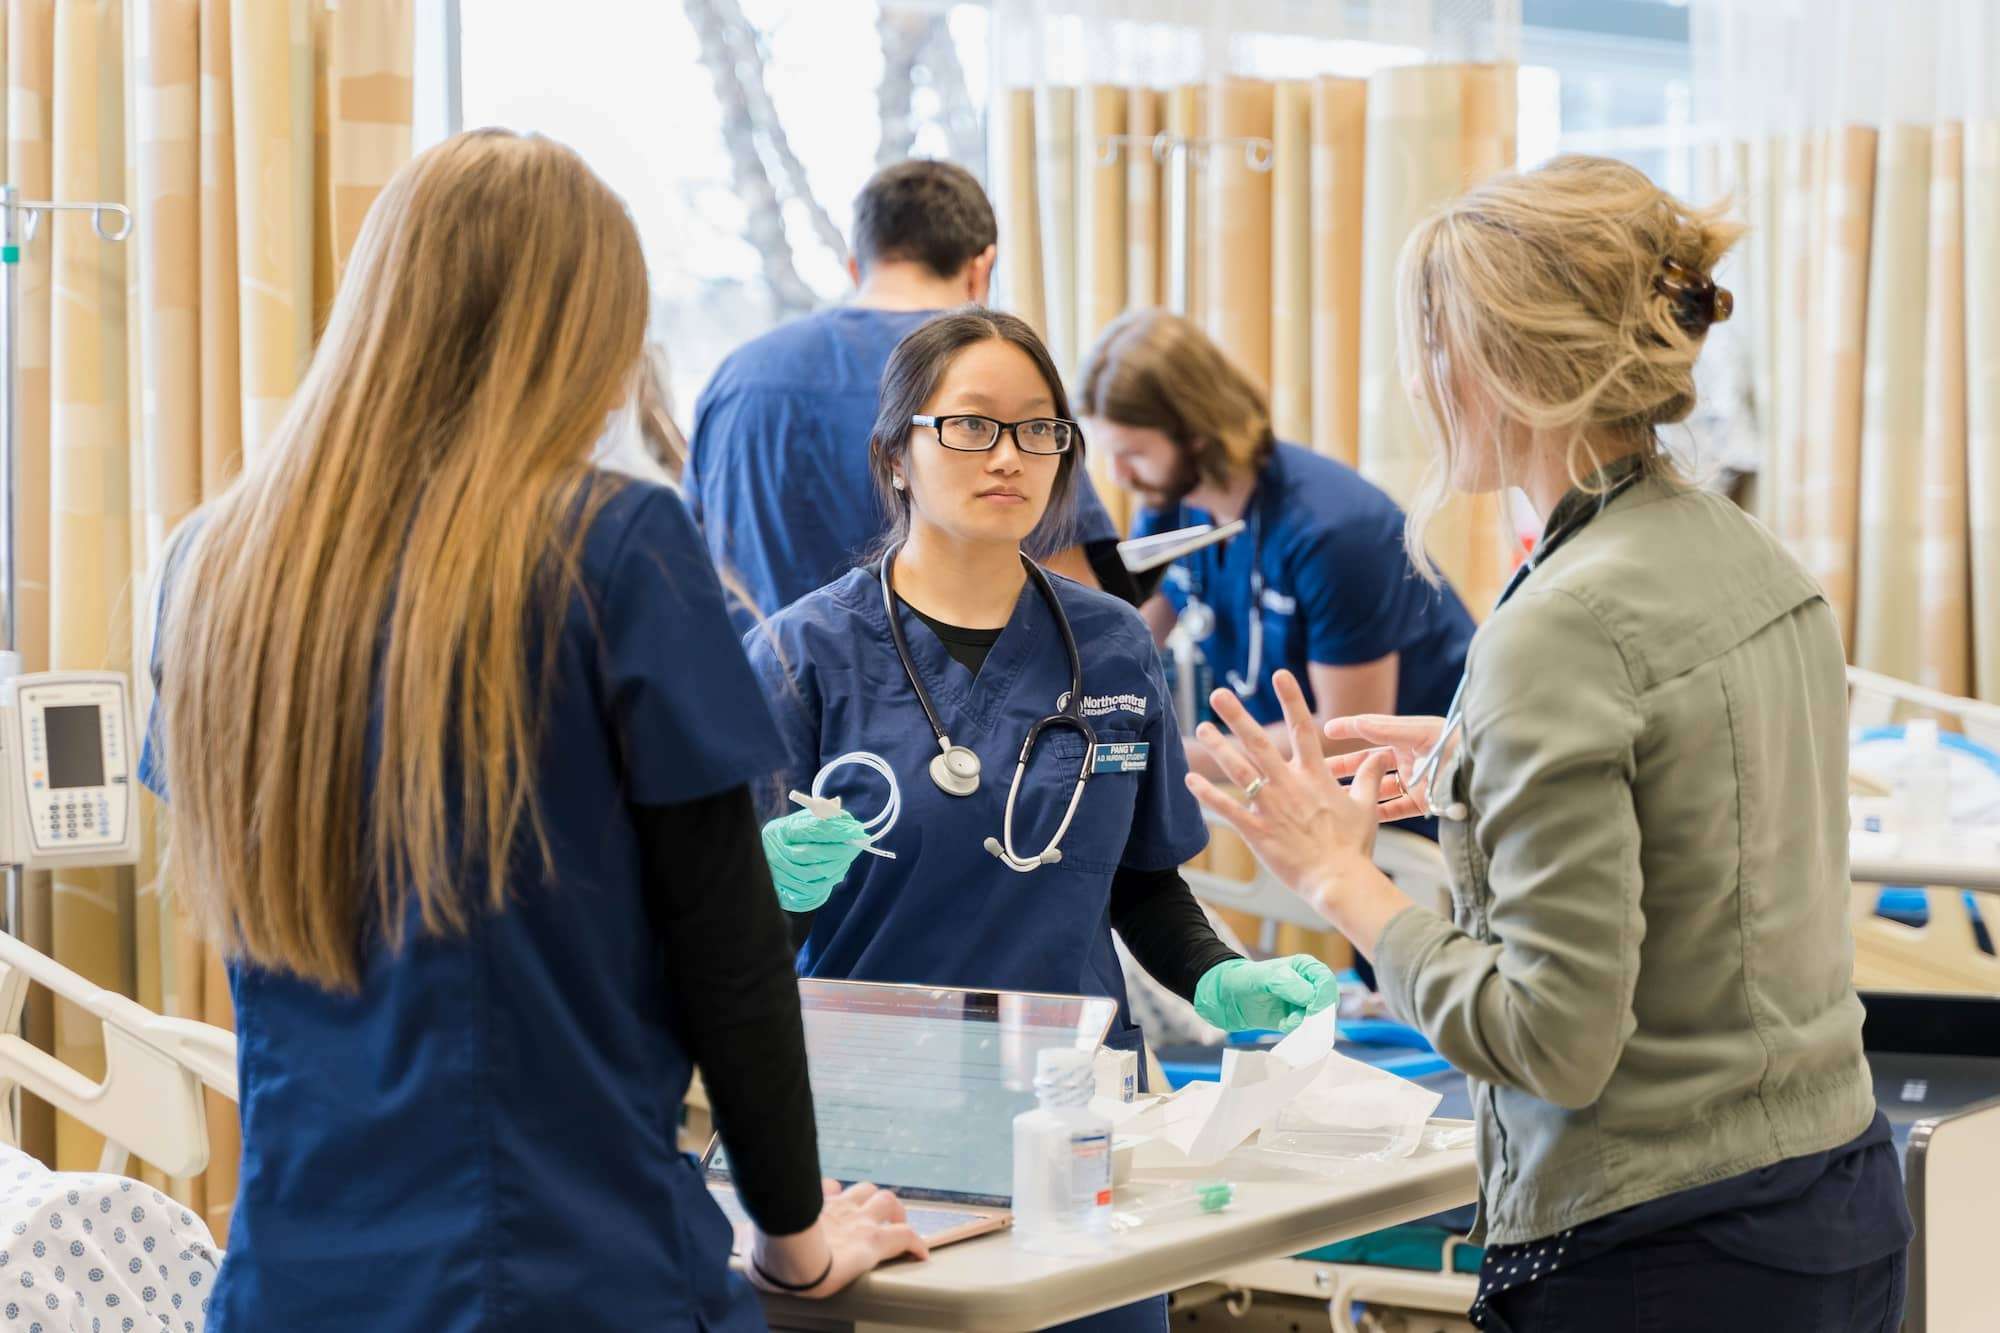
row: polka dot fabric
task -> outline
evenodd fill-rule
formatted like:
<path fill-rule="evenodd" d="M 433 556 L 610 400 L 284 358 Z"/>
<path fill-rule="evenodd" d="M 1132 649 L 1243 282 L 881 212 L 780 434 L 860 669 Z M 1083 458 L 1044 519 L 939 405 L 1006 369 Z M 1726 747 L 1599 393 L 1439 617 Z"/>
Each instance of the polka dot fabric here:
<path fill-rule="evenodd" d="M 221 1256 L 202 1220 L 169 1197 L 139 1182 L 112 1175 L 52 1172 L 20 1150 L 0 1144 L 0 1328 L 10 1333 L 202 1333 Z"/>
<path fill-rule="evenodd" d="M 1468 1317 L 1475 1328 L 1487 1328 L 1487 1304 L 1498 1294 L 1548 1276 L 1561 1264 L 1574 1261 L 1570 1252 L 1570 1244 L 1574 1236 L 1573 1229 L 1551 1238 L 1516 1245 L 1487 1247 L 1482 1264 L 1478 1292 Z"/>

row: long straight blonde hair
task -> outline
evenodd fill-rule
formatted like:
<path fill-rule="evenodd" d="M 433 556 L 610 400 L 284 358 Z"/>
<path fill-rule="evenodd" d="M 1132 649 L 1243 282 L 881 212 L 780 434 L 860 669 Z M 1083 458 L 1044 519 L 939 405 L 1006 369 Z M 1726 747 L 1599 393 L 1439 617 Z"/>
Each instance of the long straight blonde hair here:
<path fill-rule="evenodd" d="M 232 956 L 345 991 L 359 985 L 365 934 L 376 928 L 396 948 L 413 898 L 427 935 L 463 930 L 477 907 L 458 885 L 468 865 L 485 869 L 488 907 L 502 910 L 522 869 L 515 842 L 528 830 L 546 874 L 551 856 L 534 789 L 541 706 L 583 535 L 609 489 L 588 467 L 592 443 L 633 384 L 647 315 L 648 283 L 637 234 L 621 202 L 567 147 L 491 129 L 457 136 L 423 153 L 396 175 L 368 214 L 318 349 L 282 421 L 232 485 L 203 510 L 170 557 L 159 649 L 173 874 L 211 936 Z M 369 763 L 370 718 L 379 718 L 379 762 Z"/>

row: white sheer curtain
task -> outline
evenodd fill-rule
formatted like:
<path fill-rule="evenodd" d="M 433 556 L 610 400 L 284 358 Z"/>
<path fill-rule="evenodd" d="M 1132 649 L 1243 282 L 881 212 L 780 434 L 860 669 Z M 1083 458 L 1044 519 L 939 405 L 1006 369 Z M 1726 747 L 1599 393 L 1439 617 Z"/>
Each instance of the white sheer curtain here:
<path fill-rule="evenodd" d="M 1366 73 L 1383 64 L 1422 61 L 1516 61 L 1520 42 L 1520 0 L 993 0 L 996 86 L 1039 80 L 1074 83 L 1100 81 L 1172 84 L 1233 74 L 1269 77 L 1308 77 L 1331 72 Z"/>
<path fill-rule="evenodd" d="M 1748 334 L 1735 341 L 1761 467 L 1761 512 L 1811 566 L 1841 613 L 1855 663 L 1947 691 L 2000 699 L 2000 244 L 2000 109 L 1990 72 L 2000 65 L 2000 16 L 1991 0 L 1934 0 L 1889 6 L 1869 0 L 1694 0 L 1695 105 L 1717 140 L 1716 164 L 1752 229 L 1734 273 Z"/>

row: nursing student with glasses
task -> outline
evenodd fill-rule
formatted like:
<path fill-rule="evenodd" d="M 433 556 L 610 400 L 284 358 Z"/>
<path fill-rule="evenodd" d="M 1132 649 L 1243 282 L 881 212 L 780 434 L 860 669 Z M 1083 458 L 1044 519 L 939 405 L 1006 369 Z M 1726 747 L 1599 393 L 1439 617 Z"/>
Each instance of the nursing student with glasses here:
<path fill-rule="evenodd" d="M 1520 487 L 1546 522 L 1540 545 L 1471 644 L 1462 692 L 1447 714 L 1361 731 L 1377 748 L 1328 760 L 1298 680 L 1278 675 L 1290 754 L 1228 690 L 1213 697 L 1231 738 L 1207 725 L 1203 738 L 1242 797 L 1192 777 L 1194 793 L 1375 963 L 1386 1002 L 1472 1080 L 1478 1130 L 1484 1258 L 1473 1323 L 1488 1330 L 1705 1328 L 1730 1333 L 1881 1333 L 1900 1325 L 1911 1227 L 1890 1128 L 1875 1102 L 1851 968 L 1845 659 L 1833 615 L 1816 583 L 1756 520 L 1681 476 L 1660 435 L 1694 410 L 1696 357 L 1733 302 L 1710 275 L 1741 230 L 1719 211 L 1687 207 L 1628 165 L 1571 156 L 1481 185 L 1422 222 L 1403 249 L 1397 286 L 1401 360 L 1440 461 L 1414 512 L 1409 551 L 1423 569 L 1421 530 L 1445 492 Z M 1439 813 L 1453 881 L 1453 921 L 1412 904 L 1369 859 L 1378 820 Z"/>
<path fill-rule="evenodd" d="M 1207 843 L 1155 645 L 1137 610 L 1114 596 L 1040 569 L 1023 556 L 1034 537 L 1060 542 L 1085 445 L 1054 364 L 1033 330 L 1011 315 L 975 309 L 940 316 L 907 335 L 889 359 L 870 449 L 892 530 L 873 561 L 782 610 L 744 640 L 784 739 L 789 762 L 771 796 L 764 840 L 779 898 L 792 917 L 805 976 L 1111 996 L 1121 1003 L 1108 1044 L 1138 1052 L 1143 1036 L 1129 1020 L 1113 929 L 1148 972 L 1223 1029 L 1290 1028 L 1338 998 L 1327 967 L 1304 956 L 1251 963 L 1220 943 L 1177 869 Z M 1156 1299 L 1077 1324 L 1097 1330 L 1164 1329 L 1165 1302 Z M 810 790 L 822 769 L 844 812 L 826 819 L 784 803 L 785 792 Z M 868 856 L 863 822 L 889 800 L 885 769 L 900 790 L 901 813 Z M 829 764 L 860 753 L 872 763 Z"/>

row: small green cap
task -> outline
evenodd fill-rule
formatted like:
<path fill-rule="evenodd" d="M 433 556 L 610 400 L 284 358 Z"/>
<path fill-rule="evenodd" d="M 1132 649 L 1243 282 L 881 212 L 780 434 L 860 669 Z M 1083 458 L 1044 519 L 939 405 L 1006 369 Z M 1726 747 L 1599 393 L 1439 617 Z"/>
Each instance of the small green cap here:
<path fill-rule="evenodd" d="M 1226 1208 L 1233 1200 L 1235 1187 L 1232 1183 L 1225 1181 L 1206 1182 L 1198 1187 L 1200 1205 L 1203 1212 L 1215 1212 Z"/>

